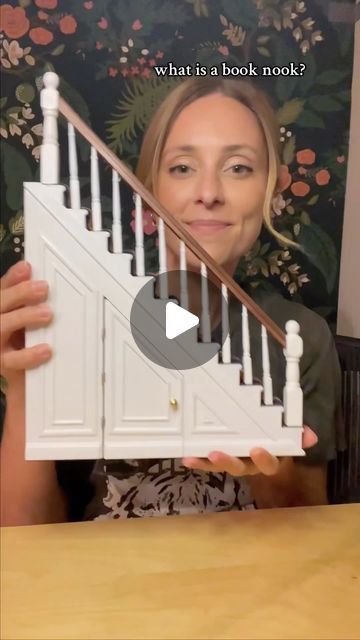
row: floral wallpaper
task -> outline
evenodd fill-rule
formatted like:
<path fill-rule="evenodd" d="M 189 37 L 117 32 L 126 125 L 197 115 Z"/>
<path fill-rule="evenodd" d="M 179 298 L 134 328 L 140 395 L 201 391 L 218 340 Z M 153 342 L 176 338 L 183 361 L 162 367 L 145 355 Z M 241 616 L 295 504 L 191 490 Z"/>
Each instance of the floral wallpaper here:
<path fill-rule="evenodd" d="M 322 0 L 84 0 L 9 0 L 0 7 L 0 57 L 3 79 L 0 106 L 2 218 L 0 229 L 2 272 L 22 256 L 24 244 L 23 228 L 22 182 L 39 180 L 39 153 L 42 137 L 42 118 L 39 106 L 39 92 L 43 72 L 54 69 L 61 78 L 60 92 L 73 107 L 129 166 L 135 167 L 143 132 L 155 108 L 180 79 L 176 77 L 157 77 L 153 66 L 169 64 L 186 65 L 191 64 L 240 66 L 252 62 L 257 65 L 283 65 L 304 63 L 306 68 L 302 76 L 257 77 L 255 81 L 270 95 L 279 123 L 282 162 L 288 167 L 287 188 L 274 204 L 274 224 L 279 231 L 300 244 L 302 249 L 283 249 L 266 232 L 239 265 L 237 277 L 257 286 L 278 288 L 284 295 L 303 302 L 324 316 L 334 329 L 336 318 L 337 294 L 348 146 L 354 26 L 351 22 L 331 22 L 328 17 L 329 2 Z M 80 143 L 80 171 L 84 207 L 89 201 L 89 148 Z M 155 229 L 148 212 L 144 212 L 146 245 L 150 266 L 156 263 L 157 250 Z M 133 246 L 134 214 L 130 198 L 125 207 L 125 246 Z M 105 175 L 102 197 L 105 227 L 110 225 L 110 184 Z M 60 119 L 60 137 L 66 132 Z M 67 183 L 66 171 L 63 167 L 62 182 Z"/>

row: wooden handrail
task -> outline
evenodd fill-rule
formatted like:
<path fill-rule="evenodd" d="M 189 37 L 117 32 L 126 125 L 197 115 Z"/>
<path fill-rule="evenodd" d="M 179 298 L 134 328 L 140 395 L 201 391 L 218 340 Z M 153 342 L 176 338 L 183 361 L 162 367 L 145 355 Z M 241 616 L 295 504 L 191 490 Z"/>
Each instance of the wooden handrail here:
<path fill-rule="evenodd" d="M 256 318 L 281 345 L 285 348 L 285 334 L 278 326 L 251 298 L 235 281 L 201 246 L 178 220 L 158 202 L 156 198 L 150 193 L 133 173 L 108 147 L 68 104 L 64 99 L 59 97 L 59 111 L 74 127 L 119 174 L 146 203 L 150 206 L 154 213 L 161 217 L 167 225 L 185 244 L 227 288 Z"/>

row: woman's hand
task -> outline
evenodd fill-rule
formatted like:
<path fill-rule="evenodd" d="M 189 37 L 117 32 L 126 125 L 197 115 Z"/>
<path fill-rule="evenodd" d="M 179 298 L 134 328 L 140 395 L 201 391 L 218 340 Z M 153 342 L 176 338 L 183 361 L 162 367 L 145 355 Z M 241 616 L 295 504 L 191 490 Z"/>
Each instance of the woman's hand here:
<path fill-rule="evenodd" d="M 197 458 L 191 457 L 183 458 L 182 462 L 186 467 L 215 473 L 226 472 L 234 476 L 246 476 L 259 474 L 263 474 L 267 476 L 275 475 L 279 470 L 280 466 L 280 459 L 274 456 L 262 448 L 253 448 L 250 452 L 250 458 L 239 458 L 231 456 L 222 452 L 214 451 L 209 454 L 207 459 Z M 318 439 L 315 433 L 305 424 L 304 428 L 302 445 L 304 449 L 312 447 L 317 443 Z"/>
<path fill-rule="evenodd" d="M 31 266 L 23 260 L 10 268 L 0 281 L 1 294 L 0 305 L 0 346 L 1 356 L 0 360 L 1 374 L 7 381 L 7 385 L 24 384 L 24 370 L 36 367 L 49 360 L 52 353 L 49 344 L 40 344 L 30 348 L 24 348 L 24 329 L 35 329 L 47 326 L 52 318 L 52 312 L 48 305 L 42 304 L 48 298 L 48 284 L 44 281 L 31 281 Z"/>

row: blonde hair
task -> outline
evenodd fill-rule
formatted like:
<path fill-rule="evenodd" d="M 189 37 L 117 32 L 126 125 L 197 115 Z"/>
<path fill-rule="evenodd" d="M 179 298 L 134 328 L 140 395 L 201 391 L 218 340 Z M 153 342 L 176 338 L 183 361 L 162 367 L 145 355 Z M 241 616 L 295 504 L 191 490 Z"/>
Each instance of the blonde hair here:
<path fill-rule="evenodd" d="M 263 91 L 256 88 L 248 81 L 240 79 L 225 79 L 221 77 L 205 78 L 194 77 L 183 81 L 172 90 L 156 111 L 146 131 L 142 144 L 136 171 L 136 175 L 147 188 L 155 195 L 156 182 L 161 160 L 161 156 L 172 125 L 182 110 L 197 99 L 214 93 L 218 93 L 236 100 L 251 110 L 255 115 L 262 129 L 268 152 L 268 177 L 263 207 L 263 222 L 272 235 L 281 243 L 287 245 L 297 245 L 275 230 L 271 221 L 271 208 L 272 200 L 279 186 L 279 170 L 280 166 L 279 149 L 279 129 L 273 109 L 266 95 Z"/>

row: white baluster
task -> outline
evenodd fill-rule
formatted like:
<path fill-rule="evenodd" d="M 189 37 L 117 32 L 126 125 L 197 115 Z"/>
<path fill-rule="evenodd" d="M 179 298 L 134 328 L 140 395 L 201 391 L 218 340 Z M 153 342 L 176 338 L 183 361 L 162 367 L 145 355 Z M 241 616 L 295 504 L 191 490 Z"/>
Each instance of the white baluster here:
<path fill-rule="evenodd" d="M 189 306 L 188 289 L 187 281 L 186 260 L 186 247 L 184 242 L 180 239 L 180 304 L 184 309 L 188 310 Z"/>
<path fill-rule="evenodd" d="M 102 228 L 102 219 L 101 208 L 100 189 L 99 168 L 97 152 L 95 148 L 91 146 L 91 201 L 92 231 L 100 231 Z"/>
<path fill-rule="evenodd" d="M 284 390 L 283 402 L 284 406 L 284 423 L 290 427 L 294 426 L 298 427 L 303 425 L 303 393 L 300 384 L 300 371 L 299 362 L 303 352 L 303 341 L 299 334 L 300 328 L 299 324 L 295 320 L 291 320 L 286 323 L 286 347 L 284 351 L 286 359 L 286 384 Z"/>
<path fill-rule="evenodd" d="M 262 346 L 263 379 L 263 397 L 265 405 L 273 405 L 273 390 L 271 374 L 270 369 L 270 362 L 268 344 L 268 338 L 266 329 L 262 324 L 261 328 Z"/>
<path fill-rule="evenodd" d="M 120 179 L 117 171 L 113 169 L 112 172 L 112 213 L 113 217 L 112 224 L 112 247 L 113 253 L 122 253 L 123 249 L 122 238 L 121 209 L 120 188 Z"/>
<path fill-rule="evenodd" d="M 40 180 L 42 184 L 59 184 L 59 151 L 57 122 L 58 112 L 59 94 L 57 90 L 59 83 L 59 77 L 53 72 L 46 72 L 43 77 L 44 88 L 41 91 L 40 102 L 43 115 L 43 140 L 40 151 Z"/>
<path fill-rule="evenodd" d="M 164 300 L 169 297 L 168 290 L 167 260 L 166 251 L 165 226 L 163 219 L 159 216 L 158 223 L 158 228 L 159 250 L 159 272 L 160 276 L 161 276 L 159 280 L 160 284 L 160 298 Z"/>
<path fill-rule="evenodd" d="M 243 360 L 244 382 L 246 384 L 253 384 L 252 363 L 250 352 L 250 338 L 249 333 L 248 312 L 246 307 L 243 303 L 242 308 L 242 331 L 243 353 Z"/>
<path fill-rule="evenodd" d="M 229 331 L 229 318 L 228 295 L 228 291 L 226 286 L 222 282 L 221 287 L 222 319 L 222 362 L 225 363 L 231 363 L 231 343 Z"/>
<path fill-rule="evenodd" d="M 211 329 L 209 309 L 208 280 L 207 282 L 207 269 L 205 264 L 201 261 L 201 326 L 201 330 L 202 342 L 207 343 L 211 343 Z"/>
<path fill-rule="evenodd" d="M 145 275 L 144 243 L 143 224 L 142 202 L 139 194 L 135 194 L 135 247 L 136 269 L 136 275 L 141 276 Z"/>
<path fill-rule="evenodd" d="M 68 142 L 69 162 L 70 184 L 70 200 L 71 208 L 76 209 L 81 209 L 80 190 L 80 186 L 78 176 L 78 167 L 76 145 L 76 139 L 74 127 L 71 123 L 68 123 Z"/>

